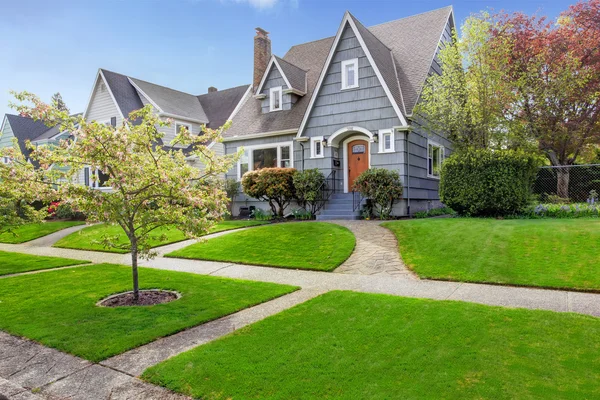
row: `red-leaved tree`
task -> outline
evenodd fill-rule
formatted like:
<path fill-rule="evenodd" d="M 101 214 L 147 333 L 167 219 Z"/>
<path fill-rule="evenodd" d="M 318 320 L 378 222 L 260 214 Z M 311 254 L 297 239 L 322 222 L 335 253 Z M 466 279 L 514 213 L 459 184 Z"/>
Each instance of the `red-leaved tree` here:
<path fill-rule="evenodd" d="M 574 164 L 580 154 L 591 146 L 600 144 L 600 0 L 588 0 L 577 3 L 561 14 L 556 22 L 548 22 L 545 18 L 517 13 L 496 16 L 498 23 L 494 25 L 492 43 L 498 50 L 495 65 L 512 84 L 516 100 L 506 108 L 506 117 L 519 122 L 529 137 L 537 142 L 540 149 L 554 166 Z M 557 195 L 568 198 L 569 168 L 558 168 Z"/>

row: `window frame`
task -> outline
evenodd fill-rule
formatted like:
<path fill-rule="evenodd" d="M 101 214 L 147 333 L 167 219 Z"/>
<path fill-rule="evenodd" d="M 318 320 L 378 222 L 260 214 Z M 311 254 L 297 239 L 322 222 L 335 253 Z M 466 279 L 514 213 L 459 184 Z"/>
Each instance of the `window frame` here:
<path fill-rule="evenodd" d="M 188 123 L 180 122 L 175 121 L 174 124 L 175 131 L 175 135 L 177 135 L 179 132 L 178 126 L 185 126 L 188 130 L 189 133 L 193 133 L 192 129 L 192 125 Z"/>
<path fill-rule="evenodd" d="M 281 164 L 282 148 L 285 147 L 289 147 L 290 151 L 289 157 L 290 168 L 293 168 L 294 162 L 294 154 L 293 141 L 288 141 L 286 142 L 274 143 L 257 145 L 247 146 L 241 146 L 237 148 L 237 151 L 243 149 L 247 156 L 248 164 L 248 168 L 247 172 L 253 171 L 254 160 L 253 153 L 254 150 L 268 149 L 273 148 L 277 148 L 277 165 L 279 169 Z M 240 181 L 242 177 L 241 172 L 241 156 L 237 163 L 237 180 Z"/>
<path fill-rule="evenodd" d="M 440 179 L 440 175 L 435 175 L 434 172 L 435 168 L 433 163 L 434 161 L 430 153 L 430 147 L 437 147 L 440 151 L 439 162 L 440 170 L 445 158 L 445 149 L 442 145 L 437 142 L 428 139 L 427 144 L 427 177 L 438 180 Z M 430 161 L 431 159 L 431 174 L 430 171 Z"/>
<path fill-rule="evenodd" d="M 316 137 L 311 137 L 310 147 L 311 151 L 311 155 L 310 157 L 311 159 L 324 158 L 324 147 L 322 142 L 323 140 L 323 136 L 320 136 Z M 320 146 L 320 154 L 316 154 L 316 144 L 318 141 L 321 145 Z"/>
<path fill-rule="evenodd" d="M 355 59 L 345 60 L 341 62 L 341 90 L 355 89 L 359 87 L 359 73 L 358 58 L 353 58 Z M 347 66 L 352 65 L 354 66 L 355 81 L 354 85 L 348 85 L 347 78 Z"/>
<path fill-rule="evenodd" d="M 279 111 L 283 109 L 283 89 L 282 85 L 277 87 L 273 87 L 269 89 L 269 110 L 270 112 Z M 274 99 L 275 101 L 274 93 L 278 93 L 279 105 L 278 109 L 274 107 Z"/>
<path fill-rule="evenodd" d="M 395 134 L 394 129 L 382 129 L 378 131 L 379 149 L 379 153 L 394 153 L 395 151 Z M 385 148 L 385 136 L 386 136 L 389 135 L 390 137 L 390 148 L 388 149 Z"/>

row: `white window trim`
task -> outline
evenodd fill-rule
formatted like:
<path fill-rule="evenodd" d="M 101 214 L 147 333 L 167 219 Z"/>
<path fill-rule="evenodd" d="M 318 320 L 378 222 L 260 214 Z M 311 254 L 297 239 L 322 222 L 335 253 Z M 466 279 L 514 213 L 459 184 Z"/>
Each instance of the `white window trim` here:
<path fill-rule="evenodd" d="M 253 170 L 253 166 L 254 162 L 253 157 L 253 151 L 255 150 L 273 148 L 277 148 L 277 156 L 278 168 L 281 161 L 281 148 L 284 147 L 289 146 L 290 150 L 290 159 L 289 157 L 291 168 L 294 164 L 294 150 L 292 141 L 287 142 L 265 144 L 249 146 L 241 146 L 237 148 L 238 151 L 242 149 L 248 153 L 248 172 Z M 238 160 L 237 165 L 237 181 L 241 180 L 241 160 Z"/>
<path fill-rule="evenodd" d="M 188 129 L 189 133 L 193 133 L 192 126 L 191 124 L 180 122 L 175 121 L 174 124 L 175 131 L 175 135 L 177 135 L 179 132 L 178 125 L 180 126 L 184 126 Z"/>
<path fill-rule="evenodd" d="M 342 61 L 341 66 L 341 76 L 342 80 L 341 85 L 341 90 L 353 89 L 359 87 L 359 75 L 358 58 L 347 60 Z M 346 66 L 350 65 L 352 64 L 354 65 L 355 75 L 355 85 L 347 85 L 347 79 Z"/>
<path fill-rule="evenodd" d="M 311 157 L 312 159 L 319 158 L 324 158 L 324 148 L 322 143 L 323 139 L 323 135 L 318 137 L 311 137 Z M 316 154 L 316 142 L 321 142 L 321 154 Z"/>
<path fill-rule="evenodd" d="M 391 153 L 395 152 L 395 134 L 393 129 L 383 129 L 378 131 L 379 149 L 379 153 Z M 384 136 L 389 134 L 391 136 L 390 141 L 390 149 L 385 149 L 385 141 Z"/>
<path fill-rule="evenodd" d="M 444 146 L 443 146 L 437 142 L 428 139 L 427 144 L 427 176 L 430 178 L 439 180 L 441 176 L 437 176 L 429 173 L 429 168 L 430 158 L 429 149 L 430 145 L 432 146 L 439 147 L 440 149 L 440 167 L 443 163 L 445 158 L 445 150 Z"/>
<path fill-rule="evenodd" d="M 269 96 L 270 112 L 283 110 L 282 109 L 283 103 L 283 91 L 282 86 L 280 86 L 276 87 L 270 88 L 269 92 Z M 279 107 L 277 108 L 274 107 L 274 93 L 278 93 L 279 103 Z"/>

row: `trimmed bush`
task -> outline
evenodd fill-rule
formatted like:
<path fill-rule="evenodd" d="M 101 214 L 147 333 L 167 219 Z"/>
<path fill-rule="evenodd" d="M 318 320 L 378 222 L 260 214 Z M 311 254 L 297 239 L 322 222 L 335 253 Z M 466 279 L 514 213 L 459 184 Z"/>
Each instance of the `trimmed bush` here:
<path fill-rule="evenodd" d="M 293 168 L 264 168 L 259 170 L 247 172 L 242 178 L 242 186 L 245 194 L 262 201 L 267 201 L 271 209 L 272 213 L 283 219 L 285 209 L 295 198 L 295 190 L 293 182 L 294 175 L 298 172 Z"/>
<path fill-rule="evenodd" d="M 373 206 L 381 219 L 387 219 L 391 214 L 394 203 L 402 197 L 403 189 L 399 174 L 398 172 L 381 168 L 372 168 L 365 171 L 354 181 L 354 189 L 360 193 L 366 198 L 371 199 Z"/>
<path fill-rule="evenodd" d="M 317 169 L 307 169 L 309 170 L 299 171 L 293 176 L 293 183 L 295 188 L 298 204 L 311 214 L 315 215 L 318 210 L 322 207 L 324 203 L 321 199 L 320 189 L 325 181 L 325 177 L 321 171 Z"/>
<path fill-rule="evenodd" d="M 506 150 L 496 151 L 478 149 L 463 151 L 452 155 L 443 163 L 439 188 L 441 201 L 460 215 L 473 216 L 505 216 L 515 214 L 525 209 L 531 197 L 532 187 L 540 161 L 539 158 L 523 152 Z"/>

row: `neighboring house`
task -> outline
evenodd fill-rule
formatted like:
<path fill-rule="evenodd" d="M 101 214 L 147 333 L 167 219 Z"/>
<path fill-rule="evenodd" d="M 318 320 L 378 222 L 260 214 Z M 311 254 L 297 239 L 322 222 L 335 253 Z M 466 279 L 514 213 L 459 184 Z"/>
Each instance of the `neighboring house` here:
<path fill-rule="evenodd" d="M 452 40 L 454 21 L 452 6 L 440 9 L 366 28 L 350 13 L 346 12 L 335 36 L 294 46 L 281 58 L 271 54 L 271 43 L 267 32 L 257 27 L 254 45 L 254 69 L 253 98 L 247 98 L 234 118 L 232 128 L 225 133 L 225 154 L 231 154 L 242 148 L 246 151 L 235 169 L 228 173 L 229 177 L 240 179 L 246 171 L 267 167 L 294 167 L 299 170 L 319 168 L 327 178 L 327 190 L 334 192 L 318 219 L 341 218 L 354 218 L 359 214 L 358 203 L 352 192 L 352 183 L 357 176 L 368 168 L 384 168 L 399 171 L 404 187 L 404 198 L 394 209 L 394 215 L 405 215 L 439 205 L 438 183 L 441 163 L 452 147 L 444 135 L 426 132 L 412 114 L 427 76 L 441 71 L 436 55 L 445 42 Z M 253 206 L 267 209 L 266 204 L 241 195 L 234 202 L 234 216 L 243 208 Z"/>
<path fill-rule="evenodd" d="M 150 104 L 158 115 L 164 119 L 173 119 L 171 126 L 160 128 L 164 135 L 163 144 L 168 146 L 183 125 L 194 134 L 200 134 L 202 125 L 212 128 L 218 128 L 234 116 L 243 98 L 250 94 L 250 85 L 244 85 L 224 90 L 218 90 L 213 87 L 208 88 L 208 93 L 200 95 L 193 95 L 145 81 L 99 68 L 84 115 L 87 121 L 95 121 L 116 126 L 122 124 L 124 118 L 128 118 L 131 112 Z M 222 143 L 212 143 L 208 145 L 218 154 L 224 154 L 224 147 Z M 189 159 L 192 164 L 196 163 L 199 168 L 203 167 L 197 160 Z"/>

